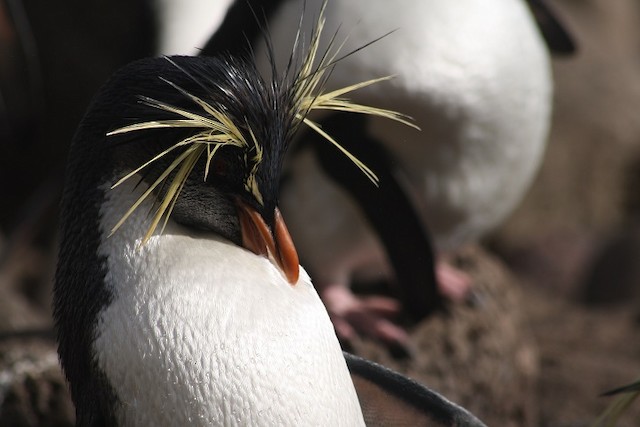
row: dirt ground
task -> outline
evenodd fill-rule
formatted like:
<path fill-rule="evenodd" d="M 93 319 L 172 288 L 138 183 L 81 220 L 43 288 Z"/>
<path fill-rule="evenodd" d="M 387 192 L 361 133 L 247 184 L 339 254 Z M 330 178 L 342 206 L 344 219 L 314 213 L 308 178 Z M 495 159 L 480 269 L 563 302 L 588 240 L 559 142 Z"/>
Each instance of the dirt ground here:
<path fill-rule="evenodd" d="M 425 321 L 413 330 L 412 339 L 416 349 L 415 359 L 395 360 L 382 348 L 369 343 L 360 343 L 355 349 L 365 356 L 410 375 L 467 407 L 492 426 L 586 427 L 590 425 L 612 400 L 600 396 L 603 392 L 634 380 L 640 374 L 640 305 L 634 300 L 608 307 L 595 307 L 524 281 L 511 274 L 498 258 L 476 248 L 463 251 L 457 256 L 462 268 L 475 279 L 476 303 L 451 307 L 450 312 Z M 618 426 L 640 426 L 640 402 L 630 408 Z"/>
<path fill-rule="evenodd" d="M 598 396 L 605 391 L 633 381 L 640 376 L 640 185 L 640 3 L 636 0 L 555 0 L 551 1 L 576 37 L 580 50 L 575 57 L 555 59 L 556 97 L 553 127 L 544 163 L 535 184 L 511 219 L 479 246 L 464 248 L 458 255 L 459 266 L 474 278 L 475 297 L 412 328 L 412 358 L 396 359 L 376 343 L 355 341 L 352 350 L 406 373 L 469 408 L 491 426 L 587 427 L 612 399 Z M 43 202 L 37 194 L 48 188 L 34 185 L 20 194 L 2 188 L 1 200 L 12 200 L 13 210 L 3 203 L 0 207 L 0 426 L 71 426 L 73 413 L 55 357 L 49 311 L 51 278 L 55 260 L 55 208 L 32 215 L 29 207 Z M 640 427 L 640 401 L 634 402 L 619 426 Z M 82 88 L 87 98 L 91 90 L 88 76 Z M 62 127 L 50 135 L 64 133 Z M 52 37 L 45 31 L 42 38 Z"/>

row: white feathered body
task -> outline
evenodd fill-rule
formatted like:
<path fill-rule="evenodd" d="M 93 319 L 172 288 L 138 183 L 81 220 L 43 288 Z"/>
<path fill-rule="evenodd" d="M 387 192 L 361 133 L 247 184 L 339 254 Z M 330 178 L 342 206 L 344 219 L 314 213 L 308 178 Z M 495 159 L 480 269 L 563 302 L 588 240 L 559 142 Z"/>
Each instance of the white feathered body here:
<path fill-rule="evenodd" d="M 222 21 L 228 8 L 234 0 L 154 0 L 153 3 L 159 28 L 157 53 L 165 55 L 174 55 L 178 54 L 189 55 L 197 55 L 212 34 Z"/>
<path fill-rule="evenodd" d="M 145 246 L 139 245 L 148 224 L 147 207 L 141 206 L 116 234 L 107 239 L 108 232 L 141 193 L 126 183 L 114 190 L 107 190 L 107 198 L 101 209 L 101 228 L 104 239 L 100 247 L 107 268 L 106 285 L 113 295 L 112 302 L 100 313 L 94 349 L 98 365 L 106 375 L 118 398 L 118 420 L 123 425 L 291 425 L 363 425 L 362 417 L 356 394 L 329 318 L 306 273 L 302 270 L 300 281 L 293 287 L 270 261 L 213 235 L 195 234 L 174 223 L 169 224 L 163 235 L 154 235 Z"/>
<path fill-rule="evenodd" d="M 402 112 L 414 118 L 421 132 L 381 118 L 372 120 L 370 132 L 389 149 L 419 213 L 431 232 L 439 250 L 448 251 L 480 237 L 501 223 L 522 199 L 538 168 L 545 148 L 551 110 L 552 82 L 548 51 L 525 2 L 516 0 L 408 0 L 393 2 L 383 0 L 330 0 L 327 10 L 326 34 L 331 34 L 340 26 L 340 34 L 349 36 L 343 52 L 359 47 L 390 31 L 395 32 L 343 61 L 333 72 L 330 86 L 341 87 L 372 78 L 394 75 L 390 82 L 374 85 L 350 95 L 353 100 Z M 349 271 L 373 264 L 384 265 L 382 250 L 355 205 L 344 192 L 326 179 L 311 179 L 322 174 L 317 163 L 308 157 L 300 161 L 304 166 L 294 166 L 292 180 L 282 197 L 282 209 L 302 257 L 314 271 L 334 275 L 328 280 L 337 280 Z M 292 45 L 291 27 L 300 17 L 300 1 L 289 1 L 270 25 L 275 47 Z M 286 48 L 276 52 L 282 64 L 288 54 Z M 319 7 L 321 0 L 308 1 L 307 10 Z M 332 248 L 329 254 L 319 254 L 318 248 Z M 350 242 L 342 246 L 334 244 L 337 240 Z"/>

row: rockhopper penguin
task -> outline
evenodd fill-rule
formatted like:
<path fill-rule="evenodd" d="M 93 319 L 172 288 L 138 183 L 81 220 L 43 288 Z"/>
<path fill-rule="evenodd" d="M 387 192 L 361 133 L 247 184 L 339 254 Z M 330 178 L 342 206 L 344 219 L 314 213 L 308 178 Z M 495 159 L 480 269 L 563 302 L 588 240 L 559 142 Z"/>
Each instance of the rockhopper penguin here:
<path fill-rule="evenodd" d="M 98 93 L 75 134 L 69 158 L 61 218 L 61 242 L 54 291 L 54 309 L 61 362 L 76 406 L 78 425 L 293 425 L 378 425 L 414 415 L 410 425 L 482 425 L 474 416 L 422 386 L 378 366 L 341 352 L 332 324 L 305 271 L 299 266 L 295 249 L 278 208 L 278 190 L 283 157 L 296 130 L 303 123 L 332 140 L 306 116 L 310 110 L 325 108 L 373 114 L 404 121 L 401 115 L 344 101 L 341 97 L 361 84 L 334 93 L 321 90 L 337 56 L 317 49 L 323 22 L 321 18 L 306 45 L 300 36 L 294 52 L 307 45 L 305 55 L 294 54 L 283 74 L 274 71 L 272 79 L 262 79 L 252 61 L 230 57 L 171 57 L 139 60 L 117 72 Z M 353 159 L 367 175 L 372 172 Z"/>
<path fill-rule="evenodd" d="M 336 160 L 328 159 L 321 151 L 333 154 L 322 144 L 297 151 L 291 162 L 290 178 L 282 189 L 281 206 L 301 255 L 333 319 L 340 336 L 348 338 L 358 332 L 391 342 L 407 341 L 406 333 L 388 319 L 398 312 L 393 300 L 357 298 L 348 288 L 357 277 L 372 278 L 395 277 L 400 288 L 411 289 L 432 284 L 427 268 L 412 276 L 402 276 L 418 262 L 429 266 L 429 255 L 405 239 L 389 240 L 384 235 L 403 232 L 416 221 L 431 233 L 440 259 L 437 270 L 440 292 L 454 298 L 462 298 L 471 281 L 444 262 L 447 254 L 464 244 L 479 239 L 502 222 L 520 201 L 538 169 L 545 147 L 551 109 L 552 84 L 549 54 L 531 11 L 535 13 L 551 46 L 566 53 L 573 49 L 572 41 L 542 1 L 506 0 L 409 0 L 397 3 L 380 0 L 332 0 L 327 7 L 327 27 L 349 35 L 346 45 L 350 50 L 390 30 L 394 33 L 367 49 L 345 60 L 344 65 L 333 73 L 327 85 L 339 87 L 354 78 L 365 80 L 380 75 L 395 75 L 391 81 L 368 87 L 353 95 L 356 100 L 400 111 L 412 116 L 422 131 L 367 117 L 346 118 L 333 115 L 319 121 L 325 130 L 356 147 L 376 147 L 385 154 L 386 172 L 404 191 L 405 199 L 399 208 L 397 191 L 392 191 L 395 202 L 383 195 L 374 204 L 362 203 L 361 189 L 353 190 L 354 179 L 335 178 Z M 237 40 L 256 35 L 254 19 L 247 11 L 246 0 L 237 0 L 228 11 L 226 19 L 204 50 L 237 50 Z M 302 7 L 316 7 L 321 0 L 264 1 L 269 30 L 276 46 L 286 46 Z M 276 52 L 277 64 L 286 63 L 287 51 Z M 420 304 L 420 300 L 404 298 L 401 302 L 411 311 L 406 302 Z M 412 237 L 426 233 L 416 225 Z M 378 173 L 384 173 L 378 165 L 366 161 Z M 255 50 L 260 50 L 259 37 L 255 37 Z M 262 2 L 255 1 L 254 6 L 259 12 Z M 391 180 L 381 179 L 381 187 Z M 383 219 L 377 222 L 371 212 Z"/>

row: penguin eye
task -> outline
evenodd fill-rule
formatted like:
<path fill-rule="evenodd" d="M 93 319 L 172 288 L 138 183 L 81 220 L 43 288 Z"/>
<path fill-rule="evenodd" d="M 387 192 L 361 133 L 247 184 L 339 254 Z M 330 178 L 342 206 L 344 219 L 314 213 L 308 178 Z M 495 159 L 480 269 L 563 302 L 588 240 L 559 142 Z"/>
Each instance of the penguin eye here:
<path fill-rule="evenodd" d="M 211 159 L 207 181 L 209 184 L 226 186 L 232 188 L 238 188 L 241 184 L 243 175 L 240 158 L 233 154 L 219 152 Z"/>
<path fill-rule="evenodd" d="M 209 167 L 210 169 L 209 173 L 214 176 L 219 177 L 223 177 L 228 175 L 229 169 L 229 165 L 227 159 L 223 158 L 222 156 L 218 156 L 213 158 L 211 162 Z"/>

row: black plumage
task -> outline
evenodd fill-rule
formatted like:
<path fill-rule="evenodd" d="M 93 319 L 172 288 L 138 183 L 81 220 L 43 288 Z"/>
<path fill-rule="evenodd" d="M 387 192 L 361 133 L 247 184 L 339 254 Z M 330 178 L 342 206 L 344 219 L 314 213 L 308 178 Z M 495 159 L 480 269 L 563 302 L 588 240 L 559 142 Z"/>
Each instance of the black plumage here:
<path fill-rule="evenodd" d="M 80 425 L 111 425 L 115 398 L 92 356 L 91 344 L 95 338 L 97 314 L 111 301 L 110 291 L 104 287 L 105 261 L 97 252 L 102 237 L 99 226 L 99 209 L 105 195 L 104 183 L 139 165 L 184 136 L 184 130 L 166 129 L 108 137 L 108 132 L 131 123 L 162 118 L 163 114 L 141 102 L 141 93 L 173 105 L 195 108 L 193 103 L 166 81 L 170 81 L 188 91 L 207 94 L 209 102 L 221 104 L 229 115 L 240 122 L 263 124 L 253 130 L 265 145 L 264 168 L 259 169 L 257 179 L 262 187 L 264 202 L 262 207 L 242 185 L 243 177 L 238 176 L 245 153 L 232 147 L 221 153 L 227 169 L 224 178 L 214 172 L 205 185 L 213 192 L 236 194 L 264 212 L 266 221 L 273 221 L 273 209 L 277 201 L 277 186 L 271 185 L 271 181 L 278 182 L 281 159 L 294 128 L 288 91 L 281 92 L 276 84 L 266 84 L 255 71 L 250 62 L 232 59 L 174 57 L 146 59 L 133 63 L 117 72 L 95 97 L 74 138 L 69 157 L 65 187 L 61 207 L 61 240 L 54 292 L 54 309 L 61 361 L 70 383 Z M 240 236 L 237 220 L 220 227 L 220 220 L 211 221 L 211 209 L 221 211 L 220 217 L 232 218 L 236 211 L 230 203 L 208 204 L 209 220 L 202 215 L 198 224 L 193 224 L 194 216 L 182 213 L 193 206 L 189 191 L 201 191 L 202 174 L 193 174 L 192 184 L 185 187 L 184 197 L 175 206 L 175 219 L 200 228 L 207 227 L 239 244 Z M 146 182 L 152 182 L 169 160 L 164 160 L 146 172 Z"/>

